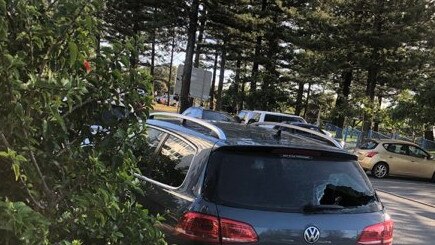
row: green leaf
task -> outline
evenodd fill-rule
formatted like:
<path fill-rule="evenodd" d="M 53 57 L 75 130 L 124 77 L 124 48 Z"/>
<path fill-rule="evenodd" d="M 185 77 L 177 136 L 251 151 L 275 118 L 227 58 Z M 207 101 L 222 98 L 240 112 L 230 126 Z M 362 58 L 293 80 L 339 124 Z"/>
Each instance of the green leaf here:
<path fill-rule="evenodd" d="M 18 180 L 20 176 L 20 168 L 19 164 L 15 163 L 13 163 L 12 166 L 13 172 L 14 170 L 15 177 L 15 181 L 19 181 Z"/>
<path fill-rule="evenodd" d="M 6 2 L 4 0 L 0 0 L 0 15 L 3 16 L 4 16 L 4 15 L 6 12 Z"/>
<path fill-rule="evenodd" d="M 75 63 L 77 59 L 78 53 L 78 49 L 77 45 L 73 42 L 69 42 L 68 46 L 69 50 L 69 55 L 70 53 L 69 60 L 69 64 L 71 68 Z"/>
<path fill-rule="evenodd" d="M 43 121 L 43 129 L 42 134 L 43 132 L 43 137 L 46 137 L 48 126 L 47 120 L 45 118 Z"/>
<path fill-rule="evenodd" d="M 5 151 L 0 151 L 0 157 L 8 158 L 9 157 L 9 153 Z"/>
<path fill-rule="evenodd" d="M 4 54 L 4 59 L 5 57 L 7 64 L 6 62 L 6 67 L 8 68 L 12 67 L 12 66 L 14 62 L 14 57 L 12 55 L 8 54 Z"/>

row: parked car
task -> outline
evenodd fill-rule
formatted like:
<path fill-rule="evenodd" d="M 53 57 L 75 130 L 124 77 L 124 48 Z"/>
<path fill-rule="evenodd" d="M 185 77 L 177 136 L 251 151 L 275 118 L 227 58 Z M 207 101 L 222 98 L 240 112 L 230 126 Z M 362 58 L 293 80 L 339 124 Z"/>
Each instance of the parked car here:
<path fill-rule="evenodd" d="M 261 111 L 260 111 L 254 110 L 256 111 L 248 112 L 244 119 L 244 124 L 248 124 L 256 122 L 274 122 L 281 123 L 286 122 L 284 123 L 296 122 L 307 123 L 302 117 L 294 115 L 275 112 Z"/>
<path fill-rule="evenodd" d="M 343 147 L 345 146 L 345 142 L 342 140 L 337 138 L 333 138 L 331 133 L 322 129 L 319 127 L 315 125 L 306 123 L 297 122 L 295 123 L 290 123 L 293 125 L 304 128 L 312 130 L 320 133 L 324 135 L 326 135 L 331 138 L 335 141 L 337 142 Z"/>
<path fill-rule="evenodd" d="M 335 139 L 323 133 L 308 128 L 302 127 L 292 124 L 281 123 L 269 122 L 258 122 L 256 123 L 252 123 L 251 125 L 263 127 L 274 128 L 272 129 L 278 130 L 289 133 L 293 135 L 301 136 L 308 139 L 322 143 L 327 145 L 341 149 L 343 148 L 343 144 L 338 141 Z"/>
<path fill-rule="evenodd" d="M 237 117 L 240 119 L 241 123 L 243 123 L 248 120 L 245 119 L 250 115 L 251 112 L 252 114 L 252 111 L 246 110 L 242 110 L 238 113 Z"/>
<path fill-rule="evenodd" d="M 355 152 L 358 156 L 358 160 L 363 169 L 371 171 L 372 175 L 378 178 L 383 178 L 389 175 L 408 176 L 435 180 L 435 162 L 431 155 L 417 145 L 409 142 L 389 139 L 383 140 L 369 140 L 362 144 L 359 148 L 355 149 Z"/>
<path fill-rule="evenodd" d="M 188 116 L 201 119 L 213 121 L 234 122 L 239 122 L 237 119 L 230 114 L 225 112 L 209 110 L 205 109 L 201 107 L 191 107 L 187 109 L 181 114 Z"/>
<path fill-rule="evenodd" d="M 345 151 L 288 134 L 279 134 L 277 130 L 246 125 L 206 121 L 178 114 L 155 113 L 147 120 L 148 142 L 151 147 L 149 160 L 140 166 L 141 172 L 134 175 L 142 181 L 143 191 L 138 196 L 138 201 L 153 214 L 160 213 L 165 217 L 160 226 L 170 244 L 256 244 L 260 245 L 291 244 L 392 244 L 393 238 L 393 224 L 366 175 L 358 164 L 356 156 Z M 186 121 L 196 124 L 195 128 L 187 127 Z"/>
<path fill-rule="evenodd" d="M 290 124 L 301 127 L 309 129 L 316 131 L 325 135 L 329 135 L 327 136 L 332 137 L 332 134 L 329 132 L 322 129 L 316 125 L 307 123 L 297 122 L 292 122 L 294 123 L 290 123 Z"/>
<path fill-rule="evenodd" d="M 162 96 L 160 96 L 155 98 L 156 102 L 160 104 L 167 105 L 168 99 L 168 95 L 166 94 Z M 176 95 L 170 95 L 169 98 L 170 102 L 169 103 L 170 106 L 176 106 L 178 103 L 178 96 Z"/>

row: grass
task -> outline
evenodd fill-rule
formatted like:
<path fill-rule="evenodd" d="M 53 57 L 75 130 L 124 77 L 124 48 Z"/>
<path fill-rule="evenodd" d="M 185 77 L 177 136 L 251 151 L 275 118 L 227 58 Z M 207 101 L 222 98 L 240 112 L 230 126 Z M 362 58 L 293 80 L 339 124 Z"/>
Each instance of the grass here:
<path fill-rule="evenodd" d="M 168 106 L 156 103 L 152 105 L 154 106 L 153 107 L 152 112 L 172 112 L 177 113 L 177 107 L 173 106 Z"/>

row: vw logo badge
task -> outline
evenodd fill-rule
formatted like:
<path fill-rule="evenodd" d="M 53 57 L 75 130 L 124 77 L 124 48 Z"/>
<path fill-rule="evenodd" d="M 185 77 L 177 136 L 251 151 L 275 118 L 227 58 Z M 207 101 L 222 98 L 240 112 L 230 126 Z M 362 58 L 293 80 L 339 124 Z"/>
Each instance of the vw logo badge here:
<path fill-rule="evenodd" d="M 306 228 L 304 232 L 304 238 L 307 243 L 312 244 L 316 243 L 319 240 L 320 236 L 320 232 L 318 228 L 313 226 L 309 226 L 311 227 Z"/>

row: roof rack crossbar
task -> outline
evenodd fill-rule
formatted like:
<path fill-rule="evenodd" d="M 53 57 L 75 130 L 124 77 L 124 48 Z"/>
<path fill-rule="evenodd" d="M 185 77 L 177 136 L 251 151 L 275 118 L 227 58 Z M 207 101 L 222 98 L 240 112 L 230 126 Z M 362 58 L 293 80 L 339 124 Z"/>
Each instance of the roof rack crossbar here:
<path fill-rule="evenodd" d="M 173 118 L 182 119 L 182 125 L 185 125 L 185 122 L 188 121 L 193 122 L 206 128 L 210 130 L 215 133 L 219 140 L 225 140 L 227 139 L 225 133 L 218 127 L 212 124 L 201 119 L 196 118 L 175 113 L 161 112 L 157 112 L 155 113 L 151 113 L 149 117 L 150 119 L 154 119 L 155 116 L 159 116 Z"/>
<path fill-rule="evenodd" d="M 338 148 L 342 149 L 343 147 L 337 142 L 330 137 L 327 136 L 315 131 L 301 127 L 293 125 L 283 123 L 271 122 L 256 122 L 251 124 L 249 124 L 254 126 L 267 125 L 278 126 L 288 128 L 297 130 L 312 134 L 322 138 L 330 142 L 335 146 Z"/>

